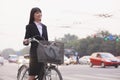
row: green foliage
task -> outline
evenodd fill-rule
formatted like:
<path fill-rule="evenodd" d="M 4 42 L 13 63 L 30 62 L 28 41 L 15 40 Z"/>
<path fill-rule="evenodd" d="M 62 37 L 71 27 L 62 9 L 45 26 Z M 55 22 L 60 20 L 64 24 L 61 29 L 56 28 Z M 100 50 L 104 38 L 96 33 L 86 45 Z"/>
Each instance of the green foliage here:
<path fill-rule="evenodd" d="M 71 48 L 78 47 L 79 42 L 78 37 L 74 35 L 73 35 L 68 34 L 64 35 L 64 37 L 60 39 L 56 39 L 56 41 L 60 41 L 64 43 L 65 48 Z"/>

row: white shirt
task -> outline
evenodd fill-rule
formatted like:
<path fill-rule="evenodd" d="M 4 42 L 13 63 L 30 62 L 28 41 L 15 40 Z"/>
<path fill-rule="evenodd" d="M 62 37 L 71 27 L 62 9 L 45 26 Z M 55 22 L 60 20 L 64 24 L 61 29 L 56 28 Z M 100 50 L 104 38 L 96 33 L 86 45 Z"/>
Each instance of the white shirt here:
<path fill-rule="evenodd" d="M 36 25 L 41 36 L 42 36 L 42 27 L 41 23 L 34 22 Z"/>

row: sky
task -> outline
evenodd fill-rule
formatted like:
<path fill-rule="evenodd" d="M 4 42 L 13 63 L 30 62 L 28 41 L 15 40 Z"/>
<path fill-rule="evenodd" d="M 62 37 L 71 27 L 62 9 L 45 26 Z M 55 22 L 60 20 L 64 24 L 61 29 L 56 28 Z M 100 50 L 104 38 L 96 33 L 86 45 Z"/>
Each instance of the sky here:
<path fill-rule="evenodd" d="M 43 23 L 47 26 L 48 30 L 49 40 L 53 40 L 56 38 L 60 38 L 64 36 L 64 34 L 68 34 L 68 33 L 76 35 L 80 38 L 84 38 L 88 36 L 89 35 L 95 34 L 98 30 L 108 30 L 110 33 L 115 34 L 120 34 L 120 10 L 120 0 L 0 0 L 0 46 L 0 51 L 7 48 L 12 48 L 15 50 L 19 50 L 25 47 L 26 46 L 23 46 L 22 42 L 24 38 L 25 32 L 25 26 L 28 24 L 30 11 L 33 7 L 39 7 L 42 11 L 43 16 L 42 17 L 42 23 Z M 108 14 L 113 16 L 106 18 L 97 16 L 100 14 Z"/>

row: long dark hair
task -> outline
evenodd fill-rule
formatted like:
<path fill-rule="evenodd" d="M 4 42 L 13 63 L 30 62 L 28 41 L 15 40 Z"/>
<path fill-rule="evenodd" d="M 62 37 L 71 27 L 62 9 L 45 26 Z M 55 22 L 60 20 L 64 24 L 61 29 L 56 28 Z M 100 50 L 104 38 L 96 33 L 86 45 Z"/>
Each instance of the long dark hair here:
<path fill-rule="evenodd" d="M 34 22 L 34 15 L 37 11 L 38 12 L 42 13 L 41 9 L 37 7 L 34 8 L 33 7 L 30 13 L 30 15 L 29 24 L 30 24 Z"/>

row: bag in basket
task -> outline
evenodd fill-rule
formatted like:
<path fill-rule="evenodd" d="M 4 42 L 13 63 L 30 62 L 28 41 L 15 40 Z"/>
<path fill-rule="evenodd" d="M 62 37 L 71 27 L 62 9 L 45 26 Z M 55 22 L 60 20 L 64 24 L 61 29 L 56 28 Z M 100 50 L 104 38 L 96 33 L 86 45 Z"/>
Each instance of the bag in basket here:
<path fill-rule="evenodd" d="M 62 64 L 64 61 L 64 44 L 59 42 L 54 42 L 42 41 L 44 42 L 40 42 L 38 45 L 37 52 L 38 58 L 38 62 L 45 62 L 57 64 Z"/>

